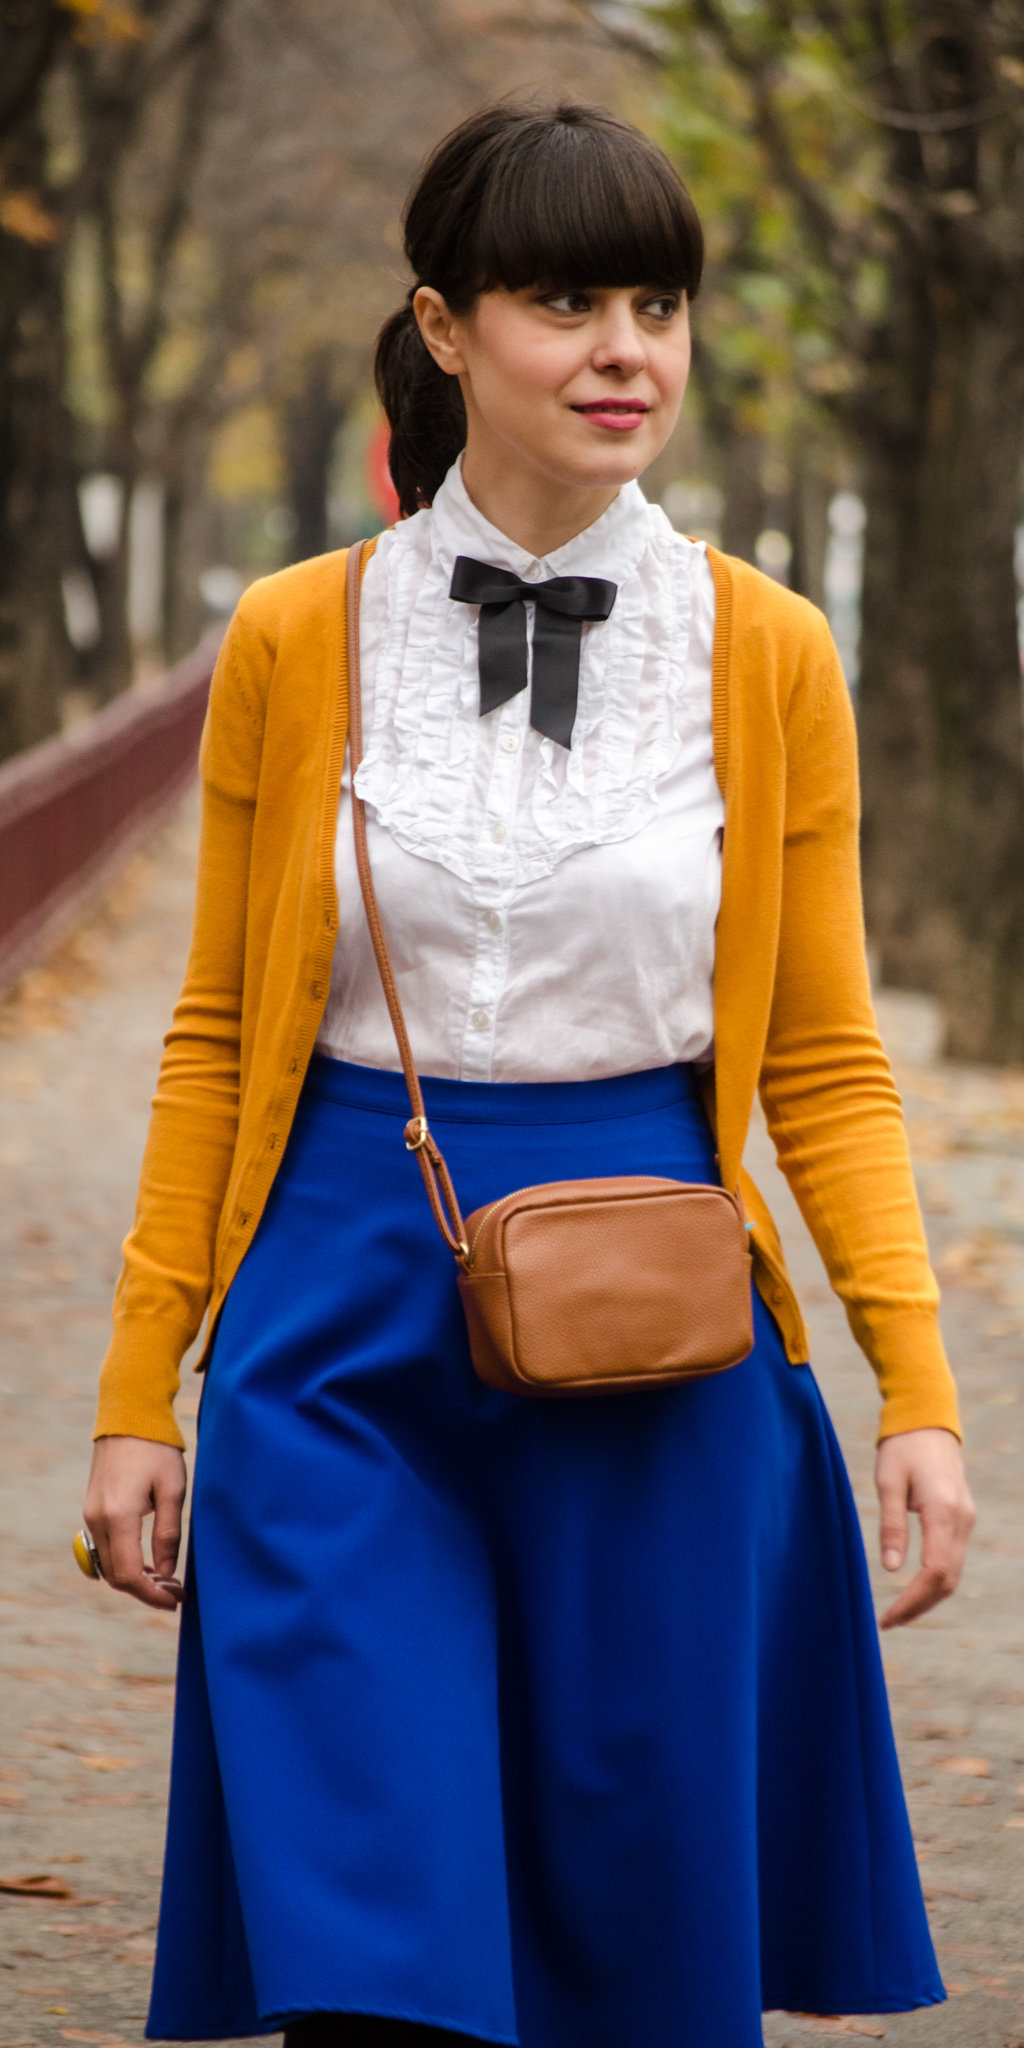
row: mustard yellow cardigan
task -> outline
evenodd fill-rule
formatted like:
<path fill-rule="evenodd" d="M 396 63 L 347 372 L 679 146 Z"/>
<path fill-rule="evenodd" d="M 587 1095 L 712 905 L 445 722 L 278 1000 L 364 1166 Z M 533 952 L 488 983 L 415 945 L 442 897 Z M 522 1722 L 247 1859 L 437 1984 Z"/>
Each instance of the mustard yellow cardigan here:
<path fill-rule="evenodd" d="M 823 616 L 740 561 L 709 550 L 717 601 L 713 670 L 714 760 L 727 807 L 715 974 L 715 1118 L 723 1182 L 741 1185 L 752 1229 L 756 1283 L 779 1323 L 790 1361 L 807 1359 L 808 1337 L 771 1216 L 740 1162 L 757 1088 L 781 1164 L 882 1391 L 881 1435 L 932 1425 L 958 1432 L 956 1394 L 938 1330 L 937 1307 L 897 1093 L 875 1027 L 866 968 L 859 879 L 857 751 L 848 691 Z M 181 1444 L 173 1412 L 181 1359 L 210 1307 L 210 1328 L 253 1237 L 283 1153 L 327 994 L 338 921 L 333 844 L 347 729 L 344 554 L 325 555 L 258 582 L 243 597 L 217 663 L 202 746 L 203 820 L 194 931 L 185 981 L 165 1047 L 132 1228 L 115 1302 L 113 1339 L 102 1370 L 96 1435 L 123 1434 Z"/>

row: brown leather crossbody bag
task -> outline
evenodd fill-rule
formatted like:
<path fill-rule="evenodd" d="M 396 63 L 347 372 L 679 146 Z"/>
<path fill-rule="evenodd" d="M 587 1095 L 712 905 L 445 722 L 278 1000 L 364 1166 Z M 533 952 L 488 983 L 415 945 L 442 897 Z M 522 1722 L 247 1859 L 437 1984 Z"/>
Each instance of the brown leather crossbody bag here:
<path fill-rule="evenodd" d="M 658 1387 L 727 1370 L 747 1356 L 753 1345 L 751 1261 L 740 1197 L 720 1187 L 644 1176 L 625 1176 L 549 1183 L 514 1191 L 463 1219 L 451 1176 L 429 1127 L 379 913 L 368 858 L 364 804 L 353 788 L 362 753 L 359 647 L 359 604 L 363 543 L 348 552 L 347 619 L 353 824 L 357 862 L 367 920 L 413 1112 L 403 1135 L 420 1166 L 434 1218 L 459 1267 L 458 1279 L 475 1371 L 488 1386 L 532 1396 L 581 1396 Z"/>

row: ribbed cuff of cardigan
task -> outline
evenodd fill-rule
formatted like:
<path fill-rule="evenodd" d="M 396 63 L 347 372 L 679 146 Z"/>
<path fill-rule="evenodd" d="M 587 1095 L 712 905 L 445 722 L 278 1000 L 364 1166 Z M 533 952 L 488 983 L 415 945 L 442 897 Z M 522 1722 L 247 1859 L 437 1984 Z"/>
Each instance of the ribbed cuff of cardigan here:
<path fill-rule="evenodd" d="M 113 1338 L 101 1370 L 97 1415 L 93 1436 L 131 1436 L 184 1448 L 184 1440 L 174 1416 L 173 1404 L 180 1385 L 179 1361 L 190 1339 L 178 1326 L 150 1317 L 116 1319 Z"/>
<path fill-rule="evenodd" d="M 876 1370 L 883 1402 L 877 1441 L 903 1432 L 925 1428 L 942 1428 L 962 1438 L 956 1386 L 947 1360 L 937 1317 L 931 1310 L 912 1310 L 887 1315 L 884 1320 L 859 1331 L 854 1323 L 854 1331 Z"/>

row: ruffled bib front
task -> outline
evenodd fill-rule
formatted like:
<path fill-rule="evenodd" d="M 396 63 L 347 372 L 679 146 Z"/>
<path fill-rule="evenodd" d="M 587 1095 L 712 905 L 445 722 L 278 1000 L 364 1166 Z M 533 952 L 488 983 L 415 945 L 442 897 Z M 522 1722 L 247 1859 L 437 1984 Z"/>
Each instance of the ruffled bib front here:
<path fill-rule="evenodd" d="M 361 638 L 366 744 L 356 788 L 401 847 L 470 882 L 476 868 L 501 713 L 479 717 L 478 610 L 448 597 L 455 560 L 460 553 L 511 571 L 528 582 L 569 574 L 601 576 L 617 583 L 617 597 L 609 620 L 583 627 L 577 713 L 570 752 L 528 725 L 528 692 L 518 699 L 523 753 L 511 854 L 516 885 L 543 877 L 576 850 L 631 838 L 656 814 L 660 787 L 692 743 L 704 745 L 708 718 L 706 666 L 694 676 L 690 656 L 696 575 L 703 566 L 703 548 L 676 534 L 664 514 L 631 482 L 595 524 L 549 556 L 534 558 L 491 525 L 472 505 L 456 463 L 432 505 L 383 536 L 364 579 Z"/>

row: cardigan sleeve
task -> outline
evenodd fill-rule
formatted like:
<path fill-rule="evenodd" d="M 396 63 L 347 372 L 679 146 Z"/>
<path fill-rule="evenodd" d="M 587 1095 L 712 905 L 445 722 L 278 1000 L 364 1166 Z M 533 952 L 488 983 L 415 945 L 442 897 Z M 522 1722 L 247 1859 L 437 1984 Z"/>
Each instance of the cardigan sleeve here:
<path fill-rule="evenodd" d="M 931 1271 L 899 1098 L 874 1018 L 866 959 L 859 862 L 859 801 L 855 729 L 848 689 L 825 621 L 817 616 L 806 632 L 785 715 L 787 777 L 781 918 L 775 984 L 761 1082 L 762 1102 L 778 1159 L 846 1311 L 854 1336 L 877 1373 L 883 1401 L 880 1437 L 932 1425 L 960 1434 L 956 1393 L 938 1325 L 938 1287 Z"/>
<path fill-rule="evenodd" d="M 198 1332 L 210 1297 L 217 1232 L 238 1131 L 241 1012 L 251 840 L 261 755 L 266 681 L 274 657 L 264 635 L 247 620 L 245 599 L 228 630 L 215 670 L 200 752 L 202 823 L 193 934 L 184 982 L 165 1044 L 142 1169 L 133 1228 L 124 1244 L 124 1266 L 115 1296 L 113 1337 L 101 1372 L 96 1435 L 130 1435 L 182 1445 L 173 1413 L 181 1357 Z"/>

